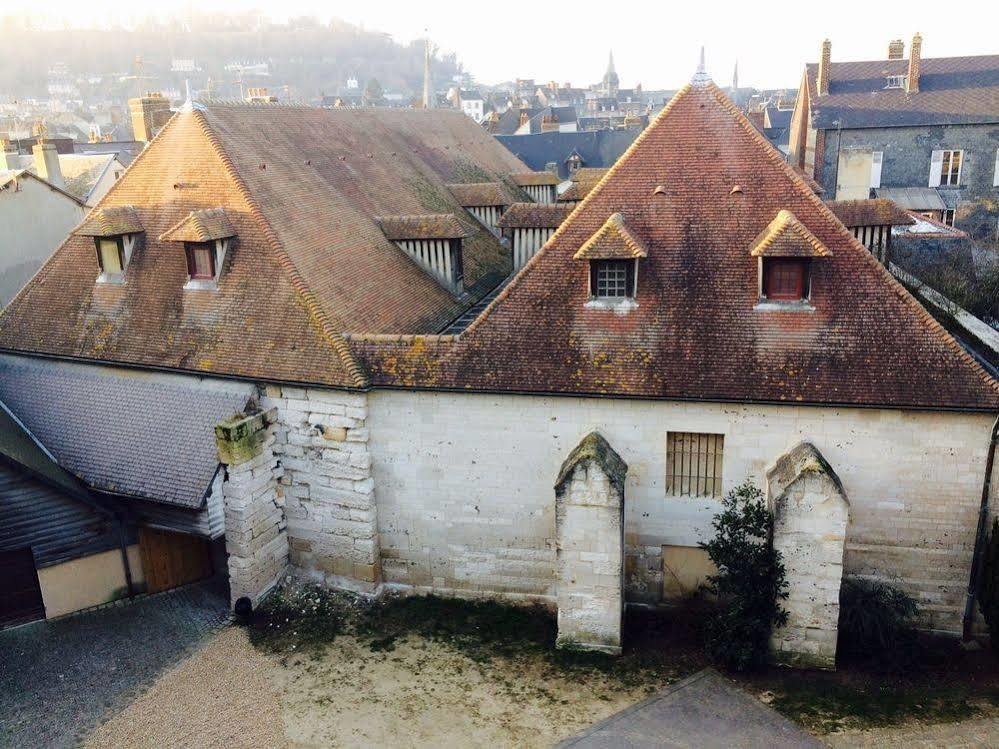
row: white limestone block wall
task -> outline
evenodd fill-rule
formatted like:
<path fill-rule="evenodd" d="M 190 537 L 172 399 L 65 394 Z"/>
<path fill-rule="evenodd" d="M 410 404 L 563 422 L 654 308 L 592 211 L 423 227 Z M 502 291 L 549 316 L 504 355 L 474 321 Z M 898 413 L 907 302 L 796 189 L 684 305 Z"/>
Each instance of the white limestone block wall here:
<path fill-rule="evenodd" d="M 222 486 L 225 520 L 231 602 L 246 596 L 255 604 L 271 589 L 287 568 L 289 556 L 289 544 L 284 515 L 282 494 L 278 482 L 283 474 L 274 454 L 273 413 L 258 412 L 236 416 L 217 425 L 215 430 L 220 462 L 226 466 L 226 479 Z"/>
<path fill-rule="evenodd" d="M 369 441 L 367 399 L 365 394 L 331 390 L 267 385 L 260 400 L 263 407 L 277 409 L 274 451 L 284 471 L 281 483 L 284 494 L 292 564 L 331 586 L 373 592 L 381 582 L 380 560 Z"/>
<path fill-rule="evenodd" d="M 774 516 L 774 548 L 782 554 L 788 586 L 788 597 L 783 605 L 788 614 L 786 625 L 775 630 L 771 638 L 771 651 L 777 662 L 798 667 L 835 668 L 838 632 L 840 586 L 842 581 L 844 548 L 849 517 L 849 505 L 838 476 L 815 448 L 807 443 L 801 443 L 779 459 L 767 474 L 768 500 Z"/>
<path fill-rule="evenodd" d="M 629 466 L 625 507 L 626 589 L 628 600 L 660 600 L 665 586 L 662 568 L 663 547 L 692 547 L 709 537 L 711 517 L 721 509 L 718 498 L 670 496 L 666 486 L 666 435 L 669 430 L 724 434 L 723 494 L 749 477 L 764 488 L 767 467 L 802 440 L 812 443 L 836 469 L 851 504 L 844 563 L 847 575 L 884 581 L 906 590 L 922 605 L 924 628 L 959 633 L 973 545 L 989 436 L 994 416 L 983 414 L 871 409 L 637 401 L 614 399 L 388 391 L 374 391 L 368 396 L 372 467 L 377 505 L 383 579 L 397 585 L 474 595 L 500 595 L 555 601 L 555 522 L 551 483 L 567 453 L 588 433 L 598 429 Z"/>
<path fill-rule="evenodd" d="M 621 653 L 624 601 L 623 578 L 624 569 L 623 536 L 624 480 L 628 467 L 599 434 L 594 432 L 583 439 L 566 460 L 555 484 L 557 553 L 556 564 L 558 623 L 557 647 L 600 651 L 616 655 Z"/>

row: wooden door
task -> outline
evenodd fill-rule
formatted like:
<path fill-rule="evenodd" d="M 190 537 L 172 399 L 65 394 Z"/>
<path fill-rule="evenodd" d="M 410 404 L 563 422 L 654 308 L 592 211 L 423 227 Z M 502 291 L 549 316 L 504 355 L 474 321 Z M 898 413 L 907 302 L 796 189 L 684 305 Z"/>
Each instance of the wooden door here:
<path fill-rule="evenodd" d="M 193 536 L 144 527 L 140 529 L 140 550 L 148 593 L 154 593 L 173 588 L 209 577 L 213 572 L 209 543 L 207 540 Z"/>
<path fill-rule="evenodd" d="M 45 618 L 45 610 L 33 556 L 30 547 L 11 551 L 0 551 L 0 628 L 11 625 Z"/>

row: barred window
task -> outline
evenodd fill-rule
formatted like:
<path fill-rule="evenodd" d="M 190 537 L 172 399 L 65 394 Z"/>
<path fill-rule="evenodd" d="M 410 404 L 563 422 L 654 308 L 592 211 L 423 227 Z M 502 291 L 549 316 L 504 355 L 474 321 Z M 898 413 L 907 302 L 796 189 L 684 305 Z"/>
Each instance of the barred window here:
<path fill-rule="evenodd" d="M 599 298 L 622 298 L 634 296 L 634 260 L 591 260 L 591 296 Z"/>
<path fill-rule="evenodd" d="M 717 497 L 721 496 L 723 451 L 724 435 L 715 434 L 680 432 L 667 432 L 666 477 L 667 494 L 674 496 L 698 496 Z"/>

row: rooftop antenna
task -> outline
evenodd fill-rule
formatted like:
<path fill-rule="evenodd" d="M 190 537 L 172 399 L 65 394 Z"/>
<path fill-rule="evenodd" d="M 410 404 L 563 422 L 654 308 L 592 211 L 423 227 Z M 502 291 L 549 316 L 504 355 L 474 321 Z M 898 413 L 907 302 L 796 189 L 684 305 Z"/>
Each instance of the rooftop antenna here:
<path fill-rule="evenodd" d="M 705 51 L 704 46 L 701 46 L 699 63 L 697 70 L 691 80 L 691 84 L 695 87 L 704 87 L 711 83 L 711 77 L 706 73 L 705 64 Z"/>

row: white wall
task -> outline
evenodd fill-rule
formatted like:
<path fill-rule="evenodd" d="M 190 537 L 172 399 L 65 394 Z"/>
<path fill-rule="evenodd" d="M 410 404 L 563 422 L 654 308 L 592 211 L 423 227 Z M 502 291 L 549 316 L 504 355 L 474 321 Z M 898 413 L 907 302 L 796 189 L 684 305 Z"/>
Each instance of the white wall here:
<path fill-rule="evenodd" d="M 10 182 L 0 192 L 0 309 L 9 302 L 68 234 L 83 218 L 85 209 L 73 200 L 31 177 L 17 179 L 16 187 Z"/>
<path fill-rule="evenodd" d="M 520 396 L 376 391 L 369 396 L 370 441 L 383 575 L 388 582 L 446 590 L 551 597 L 554 592 L 554 482 L 561 463 L 584 435 L 597 429 L 629 466 L 625 500 L 629 599 L 654 599 L 660 595 L 662 546 L 692 546 L 708 536 L 718 500 L 666 497 L 665 441 L 668 430 L 725 434 L 723 480 L 725 492 L 748 477 L 764 488 L 764 473 L 774 460 L 803 439 L 812 442 L 842 479 L 851 507 L 845 563 L 846 574 L 873 576 L 892 581 L 917 596 L 931 628 L 959 631 L 991 422 L 991 415 L 790 406 L 764 406 Z"/>

